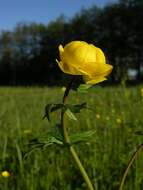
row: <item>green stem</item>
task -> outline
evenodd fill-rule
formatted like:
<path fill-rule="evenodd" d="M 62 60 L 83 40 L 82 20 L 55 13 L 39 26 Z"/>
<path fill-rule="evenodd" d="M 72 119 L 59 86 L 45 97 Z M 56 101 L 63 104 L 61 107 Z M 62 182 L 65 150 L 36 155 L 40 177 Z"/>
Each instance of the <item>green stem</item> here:
<path fill-rule="evenodd" d="M 78 167 L 86 183 L 89 190 L 96 190 L 93 187 L 93 186 L 89 178 L 87 173 L 82 164 L 73 146 L 74 145 L 70 145 L 69 148 L 70 151 L 72 156 Z M 69 138 L 68 132 L 65 124 L 64 123 L 64 112 L 62 109 L 61 116 L 61 126 L 63 131 L 63 135 L 64 137 L 65 143 L 70 144 L 70 139 Z M 65 91 L 63 99 L 63 104 L 67 104 L 66 103 L 71 87 L 73 82 L 75 78 L 74 77 L 68 85 Z"/>
<path fill-rule="evenodd" d="M 125 170 L 124 174 L 123 174 L 119 188 L 119 190 L 122 190 L 123 188 L 124 183 L 130 168 L 133 163 L 137 157 L 138 153 L 143 149 L 143 144 L 142 144 L 138 146 L 136 150 L 133 154 L 130 160 L 129 161 L 129 162 L 126 169 Z"/>
<path fill-rule="evenodd" d="M 94 190 L 93 186 L 89 177 L 80 160 L 73 146 L 70 146 L 70 151 L 79 169 L 86 183 L 89 190 Z"/>

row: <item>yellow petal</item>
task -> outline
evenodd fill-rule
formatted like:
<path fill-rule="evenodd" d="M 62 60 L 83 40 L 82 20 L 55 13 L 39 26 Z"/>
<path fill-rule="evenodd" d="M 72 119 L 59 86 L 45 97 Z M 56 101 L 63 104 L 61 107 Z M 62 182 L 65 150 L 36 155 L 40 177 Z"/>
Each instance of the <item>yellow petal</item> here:
<path fill-rule="evenodd" d="M 64 47 L 64 53 L 62 53 L 61 61 L 65 62 L 70 65 L 78 66 L 82 66 L 85 61 L 85 55 L 87 54 L 89 45 L 85 42 L 79 41 L 74 41 L 68 44 Z"/>
<path fill-rule="evenodd" d="M 58 49 L 59 48 L 60 59 L 61 58 L 62 60 L 62 55 L 64 51 L 64 49 L 62 45 L 59 45 Z"/>
<path fill-rule="evenodd" d="M 92 78 L 91 78 L 88 76 L 84 75 L 83 78 L 86 84 L 96 84 L 101 82 L 107 80 L 104 76 L 99 76 Z"/>
<path fill-rule="evenodd" d="M 112 72 L 113 66 L 109 64 L 105 64 L 105 71 L 104 69 L 102 74 L 105 76 L 107 76 Z"/>
<path fill-rule="evenodd" d="M 93 63 L 86 63 L 82 68 L 79 64 L 79 66 L 74 65 L 75 68 L 77 68 L 77 70 L 83 71 L 81 72 L 85 75 L 87 75 L 92 78 L 98 76 L 102 75 L 103 77 L 103 75 L 106 76 L 110 74 L 112 70 L 113 66 L 112 68 L 112 65 L 99 63 L 95 63 L 91 62 Z"/>
<path fill-rule="evenodd" d="M 64 52 L 64 49 L 62 45 L 60 43 L 59 47 L 59 51 L 61 52 Z"/>
<path fill-rule="evenodd" d="M 67 64 L 61 61 L 62 62 L 59 62 L 57 61 L 60 68 L 63 72 L 68 74 L 75 75 L 83 75 L 83 73 L 82 72 L 78 70 L 74 67 L 70 65 L 70 66 Z"/>
<path fill-rule="evenodd" d="M 101 49 L 96 47 L 96 62 L 102 63 L 106 63 L 105 56 L 102 50 Z"/>
<path fill-rule="evenodd" d="M 106 76 L 110 74 L 113 68 L 113 66 L 109 64 L 96 64 L 95 69 L 90 71 L 89 72 L 89 76 L 94 77 L 102 75 L 103 77 L 103 75 Z"/>
<path fill-rule="evenodd" d="M 64 47 L 65 51 L 69 51 L 74 50 L 80 47 L 80 48 L 84 48 L 83 47 L 88 45 L 89 44 L 83 41 L 73 41 L 69 43 Z"/>
<path fill-rule="evenodd" d="M 104 67 L 102 64 L 102 69 L 100 69 L 97 73 L 97 71 L 93 74 L 95 75 L 84 75 L 83 78 L 86 84 L 95 84 L 101 82 L 105 80 L 107 80 L 106 77 L 107 76 L 110 74 L 113 68 L 113 66 L 108 64 L 104 64 Z"/>

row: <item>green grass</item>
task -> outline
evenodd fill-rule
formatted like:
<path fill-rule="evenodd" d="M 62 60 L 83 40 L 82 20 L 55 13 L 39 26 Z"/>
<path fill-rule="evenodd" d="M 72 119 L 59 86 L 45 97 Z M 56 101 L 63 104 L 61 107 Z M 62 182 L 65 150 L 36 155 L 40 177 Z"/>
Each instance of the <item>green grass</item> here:
<path fill-rule="evenodd" d="M 53 113 L 51 125 L 47 120 L 42 120 L 45 104 L 53 102 L 60 102 L 63 94 L 61 88 L 4 88 L 0 88 L 0 171 L 7 170 L 11 172 L 11 176 L 7 178 L 0 177 L 0 190 L 85 190 L 87 189 L 79 172 L 75 164 L 72 160 L 66 148 L 62 149 L 54 145 L 42 151 L 38 150 L 32 153 L 27 159 L 23 159 L 23 154 L 27 147 L 29 140 L 35 138 L 45 135 L 54 125 L 59 119 L 59 113 Z M 96 130 L 94 138 L 90 143 L 82 143 L 75 146 L 80 158 L 97 190 L 118 190 L 120 179 L 129 160 L 138 145 L 143 143 L 143 136 L 136 135 L 136 131 L 143 131 L 143 98 L 140 93 L 141 86 L 131 88 L 117 87 L 106 87 L 104 88 L 98 87 L 90 89 L 87 94 L 79 94 L 72 92 L 69 98 L 69 102 L 74 103 L 80 103 L 87 101 L 88 105 L 94 108 L 97 111 L 93 112 L 84 109 L 78 116 L 78 121 L 67 120 L 67 124 L 70 129 L 70 133 L 76 133 L 79 131 L 86 131 L 92 129 Z M 124 188 L 126 190 L 143 190 L 143 153 L 141 153 L 129 172 Z"/>

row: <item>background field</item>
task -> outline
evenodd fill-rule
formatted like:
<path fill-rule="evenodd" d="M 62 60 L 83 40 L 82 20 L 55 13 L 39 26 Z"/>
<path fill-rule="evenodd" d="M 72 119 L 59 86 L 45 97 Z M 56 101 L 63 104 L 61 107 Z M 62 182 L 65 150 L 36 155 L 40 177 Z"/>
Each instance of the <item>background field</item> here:
<path fill-rule="evenodd" d="M 47 88 L 0 88 L 0 171 L 7 170 L 11 172 L 11 176 L 7 178 L 0 177 L 0 190 L 71 190 L 75 189 L 78 190 L 86 188 L 82 178 L 66 149 L 61 149 L 55 146 L 50 147 L 41 151 L 34 151 L 25 161 L 22 156 L 27 147 L 27 144 L 30 139 L 46 135 L 47 131 L 54 127 L 55 122 L 59 119 L 59 114 L 57 113 L 52 114 L 53 123 L 49 124 L 47 120 L 41 120 L 44 113 L 44 106 L 48 103 L 55 102 L 60 102 L 62 97 L 63 92 L 61 88 L 55 88 L 51 89 Z M 140 135 L 136 135 L 136 131 L 142 131 L 143 123 L 142 115 L 143 111 L 143 97 L 141 97 L 141 86 L 130 88 L 126 88 L 123 86 L 118 87 L 103 87 L 92 88 L 87 94 L 80 94 L 76 92 L 72 92 L 69 101 L 75 103 L 87 101 L 89 106 L 91 106 L 97 110 L 93 112 L 85 110 L 78 114 L 77 116 L 79 120 L 75 121 L 68 120 L 67 123 L 70 128 L 70 134 L 79 131 L 84 131 L 92 129 L 96 129 L 95 138 L 89 143 L 82 143 L 78 145 L 75 145 L 80 157 L 92 180 L 92 181 L 98 190 L 109 190 L 118 189 L 119 181 L 129 159 L 136 147 L 138 145 L 143 142 L 143 137 Z M 143 154 L 140 154 L 139 158 L 131 169 L 125 185 L 124 189 L 129 190 L 143 190 L 143 172 L 142 168 L 143 164 Z"/>

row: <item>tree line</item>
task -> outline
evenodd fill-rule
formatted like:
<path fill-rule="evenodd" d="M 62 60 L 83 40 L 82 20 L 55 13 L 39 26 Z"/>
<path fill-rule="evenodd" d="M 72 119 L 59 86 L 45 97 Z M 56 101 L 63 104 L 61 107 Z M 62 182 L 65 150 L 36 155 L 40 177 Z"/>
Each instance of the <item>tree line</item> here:
<path fill-rule="evenodd" d="M 127 76 L 128 69 L 137 69 L 137 81 L 142 81 L 143 79 L 141 68 L 143 61 L 143 27 L 142 23 L 143 15 L 143 0 L 121 0 L 115 4 L 109 4 L 102 8 L 95 6 L 93 6 L 87 9 L 83 9 L 72 18 L 68 19 L 63 16 L 60 17 L 46 25 L 37 23 L 20 23 L 11 31 L 1 31 L 0 36 L 0 85 L 51 85 L 63 84 L 67 76 L 60 71 L 55 60 L 59 57 L 58 52 L 58 48 L 59 44 L 65 44 L 73 40 L 83 40 L 89 43 L 91 43 L 101 48 L 105 53 L 108 62 L 114 66 L 110 81 L 115 82 L 119 82 Z"/>

